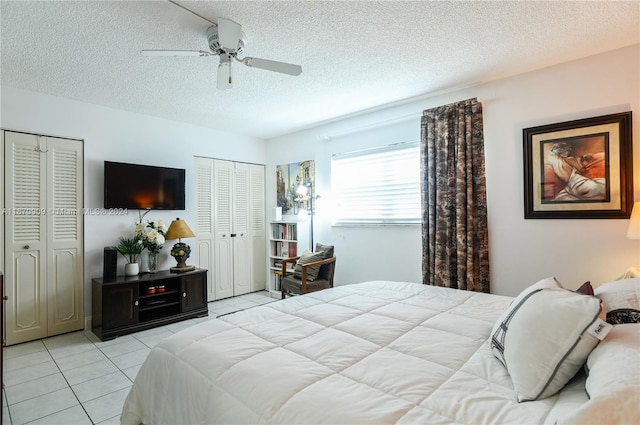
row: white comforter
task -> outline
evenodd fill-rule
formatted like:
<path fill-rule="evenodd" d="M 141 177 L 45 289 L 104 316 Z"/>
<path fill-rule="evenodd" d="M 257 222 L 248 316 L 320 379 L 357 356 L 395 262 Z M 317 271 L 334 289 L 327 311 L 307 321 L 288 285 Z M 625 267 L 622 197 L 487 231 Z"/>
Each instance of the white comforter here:
<path fill-rule="evenodd" d="M 250 309 L 199 324 L 166 339 L 154 348 L 140 370 L 124 407 L 122 424 L 228 424 L 235 423 L 338 424 L 393 423 L 410 424 L 551 423 L 588 401 L 584 386 L 584 377 L 576 377 L 557 395 L 541 401 L 518 403 L 507 371 L 491 352 L 486 342 L 495 321 L 512 300 L 508 297 L 397 282 L 370 282 L 343 286 Z"/>

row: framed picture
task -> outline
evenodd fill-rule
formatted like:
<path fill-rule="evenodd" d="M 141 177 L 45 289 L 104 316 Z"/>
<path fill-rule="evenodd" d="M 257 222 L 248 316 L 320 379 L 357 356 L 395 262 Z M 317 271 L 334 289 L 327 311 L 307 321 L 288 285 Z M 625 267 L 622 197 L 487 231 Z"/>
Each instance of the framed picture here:
<path fill-rule="evenodd" d="M 297 189 L 301 184 L 315 186 L 315 163 L 313 159 L 299 162 L 287 164 L 277 165 L 276 170 L 276 182 L 277 206 L 282 208 L 282 214 L 286 216 L 289 215 L 297 215 L 302 210 L 310 210 L 310 201 L 309 196 L 302 196 L 297 193 Z"/>
<path fill-rule="evenodd" d="M 536 218 L 629 218 L 633 202 L 632 143 L 632 112 L 621 113 L 523 129 L 524 161 L 524 195 L 525 219 Z"/>

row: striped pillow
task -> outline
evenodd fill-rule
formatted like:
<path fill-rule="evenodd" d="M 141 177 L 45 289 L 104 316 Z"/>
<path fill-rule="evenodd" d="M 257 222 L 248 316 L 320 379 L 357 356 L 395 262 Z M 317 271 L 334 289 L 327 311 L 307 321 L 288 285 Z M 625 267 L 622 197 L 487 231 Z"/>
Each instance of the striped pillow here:
<path fill-rule="evenodd" d="M 298 278 L 302 278 L 302 265 L 319 261 L 324 259 L 324 252 L 312 252 L 306 249 L 302 254 L 298 260 L 294 269 L 293 275 Z M 317 277 L 321 266 L 314 266 L 307 268 L 307 281 L 314 281 Z"/>

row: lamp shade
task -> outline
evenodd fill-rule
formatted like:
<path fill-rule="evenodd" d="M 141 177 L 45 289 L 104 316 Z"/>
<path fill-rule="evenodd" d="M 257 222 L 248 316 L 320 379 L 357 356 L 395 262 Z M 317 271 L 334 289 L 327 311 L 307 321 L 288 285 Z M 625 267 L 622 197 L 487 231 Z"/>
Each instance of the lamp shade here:
<path fill-rule="evenodd" d="M 169 240 L 176 239 L 195 237 L 195 235 L 186 223 L 185 221 L 178 218 L 172 221 L 167 231 L 165 239 Z"/>
<path fill-rule="evenodd" d="M 627 239 L 640 239 L 640 202 L 635 202 L 633 207 L 632 212 L 629 223 L 627 234 Z"/>

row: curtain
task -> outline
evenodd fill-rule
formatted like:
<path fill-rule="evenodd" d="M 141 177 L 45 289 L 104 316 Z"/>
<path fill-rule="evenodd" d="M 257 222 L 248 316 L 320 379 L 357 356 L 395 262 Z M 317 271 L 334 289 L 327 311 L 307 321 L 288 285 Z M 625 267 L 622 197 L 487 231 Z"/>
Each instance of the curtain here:
<path fill-rule="evenodd" d="M 424 111 L 421 124 L 421 199 L 422 203 L 423 283 L 480 292 L 490 292 L 489 281 L 489 259 L 482 108 L 482 104 L 474 98 L 452 104 L 438 107 Z"/>

